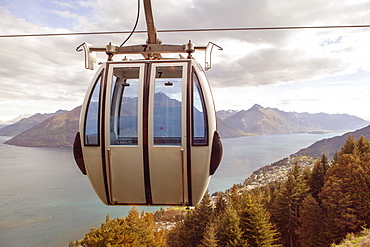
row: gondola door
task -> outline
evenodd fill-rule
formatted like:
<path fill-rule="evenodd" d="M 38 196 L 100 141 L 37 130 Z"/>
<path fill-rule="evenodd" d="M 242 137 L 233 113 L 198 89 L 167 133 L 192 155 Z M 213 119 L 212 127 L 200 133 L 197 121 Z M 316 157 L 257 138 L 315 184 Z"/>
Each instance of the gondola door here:
<path fill-rule="evenodd" d="M 151 194 L 151 199 L 153 204 L 184 205 L 188 203 L 187 194 L 187 185 L 186 144 L 186 140 L 185 136 L 186 130 L 186 101 L 187 79 L 187 63 L 183 62 L 163 63 L 156 63 L 152 62 L 150 69 L 151 73 L 150 77 L 149 112 L 148 135 L 149 167 Z"/>
<path fill-rule="evenodd" d="M 110 204 L 147 204 L 144 179 L 143 154 L 143 133 L 142 129 L 143 89 L 145 70 L 145 63 L 121 63 L 115 64 L 113 63 L 109 65 L 107 95 L 111 95 L 106 100 L 105 116 L 107 125 L 105 133 L 110 133 L 106 138 L 107 168 L 108 166 L 107 178 L 109 186 Z"/>
<path fill-rule="evenodd" d="M 183 62 L 137 62 L 127 63 L 108 63 L 108 82 L 105 112 L 106 126 L 105 137 L 106 149 L 107 179 L 109 194 L 109 204 L 160 205 L 184 205 L 188 203 L 187 195 L 188 191 L 187 187 L 186 144 L 185 136 L 186 128 L 186 113 L 187 67 L 189 63 Z"/>

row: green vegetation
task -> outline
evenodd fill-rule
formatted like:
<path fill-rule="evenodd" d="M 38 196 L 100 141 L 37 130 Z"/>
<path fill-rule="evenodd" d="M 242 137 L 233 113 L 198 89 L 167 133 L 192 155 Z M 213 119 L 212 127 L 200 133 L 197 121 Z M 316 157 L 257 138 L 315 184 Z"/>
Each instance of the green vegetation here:
<path fill-rule="evenodd" d="M 364 229 L 364 230 L 356 234 L 352 233 L 347 234 L 346 238 L 338 245 L 333 244 L 332 246 L 335 247 L 369 247 L 370 245 L 370 230 L 368 229 Z"/>
<path fill-rule="evenodd" d="M 219 193 L 211 198 L 207 193 L 203 198 L 202 202 L 193 209 L 187 211 L 174 208 L 158 211 L 153 214 L 145 213 L 139 214 L 134 207 L 126 218 L 110 220 L 108 216 L 105 223 L 97 229 L 93 229 L 81 240 L 70 244 L 70 246 L 203 246 L 251 246 L 255 247 L 284 246 L 298 247 L 303 246 L 344 246 L 370 246 L 370 231 L 363 228 L 370 226 L 370 141 L 362 136 L 357 141 L 351 134 L 344 144 L 331 161 L 324 155 L 311 166 L 301 166 L 297 159 L 283 179 L 258 186 L 248 190 L 236 185 L 226 193 Z"/>
<path fill-rule="evenodd" d="M 132 208 L 126 218 L 116 218 L 111 220 L 107 214 L 106 222 L 96 229 L 91 229 L 89 233 L 86 234 L 85 238 L 80 241 L 77 240 L 75 243 L 70 243 L 69 246 L 93 246 L 97 247 L 114 246 L 138 246 L 136 247 L 145 246 L 149 247 L 156 246 L 164 246 L 165 238 L 164 231 L 157 229 L 151 213 L 143 213 L 140 215 L 136 208 Z"/>

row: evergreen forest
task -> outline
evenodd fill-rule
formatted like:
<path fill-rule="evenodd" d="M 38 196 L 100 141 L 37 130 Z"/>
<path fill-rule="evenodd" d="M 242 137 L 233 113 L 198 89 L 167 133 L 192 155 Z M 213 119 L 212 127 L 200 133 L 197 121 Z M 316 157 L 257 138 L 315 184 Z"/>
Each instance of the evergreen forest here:
<path fill-rule="evenodd" d="M 284 180 L 276 181 L 252 190 L 242 191 L 235 185 L 226 193 L 219 193 L 212 197 L 207 193 L 200 204 L 193 209 L 186 210 L 177 208 L 163 209 L 153 213 L 139 213 L 136 208 L 132 208 L 127 217 L 110 219 L 108 214 L 105 222 L 100 227 L 91 229 L 82 240 L 71 241 L 69 246 L 161 246 L 182 247 L 251 246 L 256 247 L 263 246 L 316 247 L 335 246 L 342 242 L 342 246 L 361 246 L 359 245 L 343 245 L 344 240 L 367 231 L 368 237 L 362 235 L 362 246 L 370 246 L 370 231 L 366 229 L 370 224 L 370 145 L 369 140 L 362 136 L 357 141 L 351 134 L 342 147 L 334 156 L 332 160 L 328 160 L 326 155 L 315 161 L 314 166 L 302 168 L 297 161 Z"/>

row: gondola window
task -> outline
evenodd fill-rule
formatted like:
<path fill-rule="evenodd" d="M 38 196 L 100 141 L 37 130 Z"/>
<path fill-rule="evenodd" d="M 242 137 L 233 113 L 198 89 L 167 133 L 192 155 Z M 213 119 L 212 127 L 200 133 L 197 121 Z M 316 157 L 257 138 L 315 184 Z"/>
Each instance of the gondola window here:
<path fill-rule="evenodd" d="M 125 67 L 123 68 L 114 68 L 112 84 L 111 105 L 110 126 L 110 139 L 111 145 L 138 145 L 138 103 L 139 81 L 139 74 L 140 68 L 136 67 Z"/>
<path fill-rule="evenodd" d="M 179 146 L 183 143 L 181 142 L 182 130 L 182 66 L 164 66 L 162 67 L 157 67 L 156 72 L 153 110 L 154 114 L 153 123 L 154 145 L 166 145 Z"/>

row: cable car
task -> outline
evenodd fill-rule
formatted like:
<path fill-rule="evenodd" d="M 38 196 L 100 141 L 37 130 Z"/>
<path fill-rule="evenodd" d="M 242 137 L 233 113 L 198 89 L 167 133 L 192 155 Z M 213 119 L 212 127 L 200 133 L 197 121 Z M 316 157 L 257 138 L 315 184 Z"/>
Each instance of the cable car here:
<path fill-rule="evenodd" d="M 202 67 L 190 55 L 197 48 L 190 42 L 185 45 L 163 45 L 155 41 L 142 45 L 118 47 L 110 44 L 104 47 L 94 47 L 84 43 L 86 67 L 92 69 L 95 52 L 106 52 L 109 60 L 104 62 L 97 71 L 88 90 L 81 110 L 79 130 L 74 141 L 74 155 L 77 163 L 83 174 L 87 175 L 95 191 L 105 205 L 182 205 L 191 206 L 199 203 L 207 189 L 210 179 L 219 165 L 222 155 L 222 145 L 217 128 L 215 109 L 210 87 Z M 140 53 L 147 59 L 143 60 L 112 61 L 113 55 Z M 172 59 L 162 59 L 161 53 L 178 53 L 176 52 L 188 53 L 188 58 Z"/>

